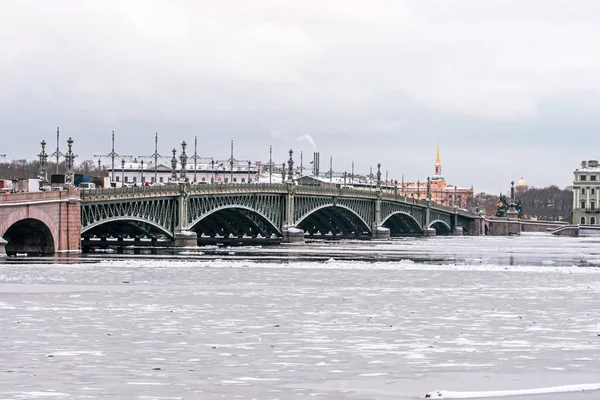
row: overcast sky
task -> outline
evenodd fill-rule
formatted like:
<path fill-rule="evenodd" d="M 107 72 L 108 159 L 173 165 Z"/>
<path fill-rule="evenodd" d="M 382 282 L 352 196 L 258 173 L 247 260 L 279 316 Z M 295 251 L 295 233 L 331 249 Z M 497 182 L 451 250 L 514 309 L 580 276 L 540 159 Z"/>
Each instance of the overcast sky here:
<path fill-rule="evenodd" d="M 154 132 L 159 133 L 159 153 L 167 155 L 184 140 L 191 144 L 197 135 L 200 156 L 228 159 L 230 140 L 235 140 L 235 158 L 268 161 L 269 145 L 273 145 L 274 161 L 283 162 L 290 148 L 305 154 L 305 164 L 314 150 L 306 135 L 312 138 L 327 170 L 330 155 L 336 171 L 350 170 L 354 159 L 357 171 L 366 172 L 379 161 L 394 179 L 421 180 L 433 174 L 436 146 L 441 145 L 444 174 L 448 183 L 475 187 L 476 191 L 499 192 L 523 175 L 529 184 L 538 187 L 554 184 L 567 187 L 582 159 L 600 158 L 600 1 L 594 0 L 242 0 L 150 1 L 21 0 L 0 2 L 0 152 L 11 158 L 35 158 L 42 138 L 55 147 L 55 128 L 60 125 L 64 152 L 68 135 L 73 137 L 79 161 L 110 150 L 110 133 L 115 129 L 117 154 L 150 155 L 154 150 Z"/>

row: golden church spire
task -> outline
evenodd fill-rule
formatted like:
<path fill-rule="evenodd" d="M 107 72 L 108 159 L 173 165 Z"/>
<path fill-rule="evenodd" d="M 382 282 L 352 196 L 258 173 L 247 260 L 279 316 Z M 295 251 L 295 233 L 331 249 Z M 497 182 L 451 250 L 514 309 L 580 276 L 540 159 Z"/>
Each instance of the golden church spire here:
<path fill-rule="evenodd" d="M 438 141 L 436 157 L 435 168 L 435 174 L 433 178 L 435 180 L 444 180 L 444 179 L 442 175 L 442 170 L 440 152 L 440 148 L 439 141 Z"/>

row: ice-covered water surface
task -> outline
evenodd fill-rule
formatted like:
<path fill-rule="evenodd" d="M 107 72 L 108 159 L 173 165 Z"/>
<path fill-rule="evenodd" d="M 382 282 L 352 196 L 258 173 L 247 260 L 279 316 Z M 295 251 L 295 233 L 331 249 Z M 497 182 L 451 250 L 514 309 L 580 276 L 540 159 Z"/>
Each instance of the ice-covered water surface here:
<path fill-rule="evenodd" d="M 528 394 L 517 398 L 541 399 L 530 389 L 591 384 L 600 382 L 600 268 L 595 267 L 599 260 L 600 241 L 591 238 L 569 239 L 541 236 L 510 238 L 445 238 L 387 242 L 319 243 L 278 248 L 226 249 L 218 260 L 201 250 L 183 250 L 177 259 L 152 258 L 98 259 L 83 259 L 70 264 L 0 263 L 0 399 L 63 398 L 112 399 L 286 399 L 304 397 L 331 399 L 413 399 L 428 393 L 486 393 Z M 544 395 L 548 399 L 597 398 L 600 393 L 593 392 Z"/>

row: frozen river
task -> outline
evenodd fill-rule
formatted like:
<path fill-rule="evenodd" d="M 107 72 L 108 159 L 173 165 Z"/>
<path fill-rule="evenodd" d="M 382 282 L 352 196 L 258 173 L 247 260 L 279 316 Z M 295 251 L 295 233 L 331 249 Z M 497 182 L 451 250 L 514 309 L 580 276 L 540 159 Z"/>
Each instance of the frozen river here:
<path fill-rule="evenodd" d="M 416 399 L 436 390 L 472 392 L 531 389 L 558 386 L 600 383 L 600 238 L 563 238 L 540 235 L 517 237 L 470 237 L 396 240 L 388 242 L 345 242 L 266 247 L 188 250 L 168 256 L 136 255 L 92 255 L 66 259 L 0 260 L 0 399 L 297 399 Z M 599 399 L 600 390 L 580 393 L 517 396 L 513 399 Z"/>

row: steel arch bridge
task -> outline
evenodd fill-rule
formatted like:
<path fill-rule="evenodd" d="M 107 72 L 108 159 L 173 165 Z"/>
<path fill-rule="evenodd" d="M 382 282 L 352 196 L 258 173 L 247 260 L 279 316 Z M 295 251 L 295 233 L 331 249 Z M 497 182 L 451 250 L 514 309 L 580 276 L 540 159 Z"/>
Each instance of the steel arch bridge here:
<path fill-rule="evenodd" d="M 282 238 L 284 242 L 303 240 L 304 236 L 341 238 L 352 237 L 386 238 L 390 236 L 450 234 L 479 235 L 479 216 L 462 210 L 441 206 L 429 201 L 411 199 L 378 190 L 374 191 L 327 187 L 298 186 L 290 184 L 206 184 L 200 185 L 175 184 L 164 186 L 91 190 L 81 191 L 81 211 L 82 237 L 160 237 L 175 241 L 179 238 L 192 238 L 188 243 L 198 237 L 225 238 Z"/>

